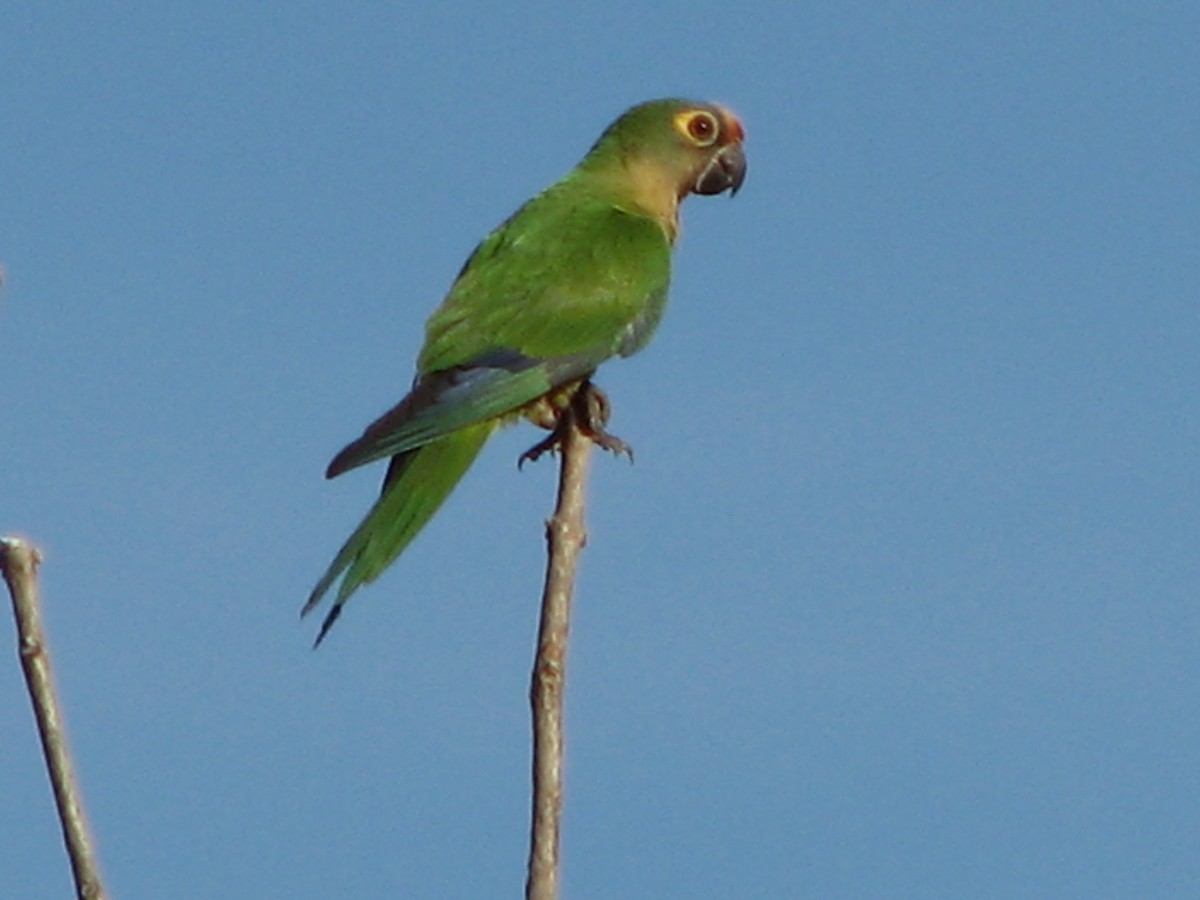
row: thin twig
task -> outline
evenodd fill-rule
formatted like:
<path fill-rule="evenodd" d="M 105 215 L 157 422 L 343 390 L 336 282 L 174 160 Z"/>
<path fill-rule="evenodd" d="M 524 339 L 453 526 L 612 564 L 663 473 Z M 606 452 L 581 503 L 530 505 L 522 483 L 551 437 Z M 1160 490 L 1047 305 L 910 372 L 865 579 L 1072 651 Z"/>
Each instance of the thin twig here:
<path fill-rule="evenodd" d="M 584 494 L 592 442 L 579 428 L 572 418 L 563 430 L 558 447 L 562 455 L 556 509 L 547 526 L 548 559 L 536 654 L 530 692 L 533 721 L 533 790 L 531 839 L 526 888 L 526 900 L 555 900 L 559 895 L 559 844 L 563 789 L 563 698 L 570 609 L 578 557 L 586 541 L 584 518 Z"/>
<path fill-rule="evenodd" d="M 41 560 L 38 550 L 25 541 L 14 537 L 2 537 L 0 541 L 0 572 L 7 583 L 12 599 L 17 628 L 19 656 L 30 696 L 76 886 L 76 896 L 82 900 L 103 900 L 106 896 L 87 825 L 80 791 L 75 776 L 53 680 L 49 652 L 42 627 L 37 588 L 37 567 Z"/>

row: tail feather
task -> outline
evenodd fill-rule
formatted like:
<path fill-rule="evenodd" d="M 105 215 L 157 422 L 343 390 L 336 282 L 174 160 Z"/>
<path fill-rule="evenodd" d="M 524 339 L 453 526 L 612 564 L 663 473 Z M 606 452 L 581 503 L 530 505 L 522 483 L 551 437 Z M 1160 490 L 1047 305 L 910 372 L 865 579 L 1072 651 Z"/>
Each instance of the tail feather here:
<path fill-rule="evenodd" d="M 338 579 L 342 578 L 333 604 L 322 625 L 314 645 L 318 646 L 339 616 L 344 604 L 359 587 L 376 579 L 403 551 L 433 516 L 471 465 L 495 427 L 494 421 L 486 421 L 453 433 L 395 458 L 387 474 L 380 496 L 354 532 L 340 549 L 326 572 L 314 588 L 301 612 L 302 617 L 311 612 Z"/>

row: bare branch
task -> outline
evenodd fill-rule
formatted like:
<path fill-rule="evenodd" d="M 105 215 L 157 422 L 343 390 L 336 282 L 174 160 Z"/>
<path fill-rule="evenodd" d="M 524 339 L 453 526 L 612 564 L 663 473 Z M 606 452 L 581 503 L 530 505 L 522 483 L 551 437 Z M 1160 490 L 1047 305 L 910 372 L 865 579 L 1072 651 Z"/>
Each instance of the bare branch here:
<path fill-rule="evenodd" d="M 41 622 L 37 583 L 37 567 L 41 560 L 38 550 L 25 541 L 14 537 L 2 537 L 0 541 L 0 572 L 7 583 L 12 598 L 18 638 L 18 652 L 31 700 L 76 886 L 76 896 L 82 900 L 103 900 L 106 896 L 87 825 L 80 791 L 75 776 L 53 680 L 50 657 Z"/>
<path fill-rule="evenodd" d="M 566 415 L 556 448 L 562 455 L 556 510 L 547 524 L 548 561 L 543 596 L 536 657 L 533 669 L 530 696 L 533 718 L 533 788 L 531 841 L 526 888 L 526 900 L 555 900 L 559 895 L 559 850 L 563 787 L 563 701 L 570 609 L 579 553 L 586 542 L 584 515 L 584 495 L 592 440 L 581 431 L 574 415 Z"/>

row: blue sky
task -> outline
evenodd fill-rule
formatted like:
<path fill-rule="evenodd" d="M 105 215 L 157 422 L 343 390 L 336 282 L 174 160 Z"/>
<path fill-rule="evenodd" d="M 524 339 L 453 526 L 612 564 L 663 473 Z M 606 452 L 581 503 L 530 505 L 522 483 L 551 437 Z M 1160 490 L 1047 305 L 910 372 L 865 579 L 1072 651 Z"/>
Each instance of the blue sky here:
<path fill-rule="evenodd" d="M 45 550 L 44 601 L 69 723 L 111 892 L 120 897 L 487 897 L 519 894 L 526 846 L 529 740 L 526 695 L 555 466 L 514 467 L 536 435 L 527 425 L 499 436 L 411 552 L 353 602 L 319 653 L 298 606 L 373 496 L 381 467 L 324 482 L 328 457 L 405 391 L 425 321 L 474 243 L 523 200 L 570 168 L 614 115 L 640 99 L 677 94 L 727 102 L 748 128 L 749 177 L 739 197 L 689 200 L 668 315 L 652 346 L 600 374 L 638 462 L 596 458 L 570 656 L 564 875 L 566 897 L 942 898 L 1193 897 L 1200 894 L 1200 603 L 1200 400 L 1199 10 L 1190 3 L 937 4 L 701 3 L 655 5 L 175 4 L 29 4 L 0 13 L 5 78 L 0 89 L 0 263 L 0 532 L 26 534 Z M 0 861 L 7 896 L 63 897 L 69 878 L 14 653 L 0 671 Z"/>

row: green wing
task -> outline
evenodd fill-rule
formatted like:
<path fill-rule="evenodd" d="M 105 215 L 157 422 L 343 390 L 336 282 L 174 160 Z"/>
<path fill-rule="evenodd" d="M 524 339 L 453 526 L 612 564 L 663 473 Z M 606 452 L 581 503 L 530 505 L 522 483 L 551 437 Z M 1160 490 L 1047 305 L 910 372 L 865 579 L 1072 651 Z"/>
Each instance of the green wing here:
<path fill-rule="evenodd" d="M 661 227 L 652 220 L 624 212 L 607 202 L 579 196 L 559 185 L 530 202 L 480 244 L 468 260 L 444 302 L 427 323 L 427 340 L 418 360 L 419 377 L 409 395 L 370 426 L 332 461 L 327 473 L 330 478 L 355 467 L 413 449 L 480 422 L 512 414 L 552 390 L 590 375 L 603 360 L 639 350 L 661 318 L 669 279 L 670 242 Z"/>
<path fill-rule="evenodd" d="M 650 307 L 661 308 L 669 279 L 670 241 L 661 226 L 651 219 L 623 211 L 607 199 L 590 196 L 584 186 L 569 178 L 531 201 L 491 235 L 471 255 L 444 302 L 427 323 L 426 342 L 417 364 L 422 374 L 472 362 L 497 351 L 514 351 L 528 358 L 548 360 L 582 353 L 609 356 L 619 353 L 631 329 L 635 329 Z"/>

